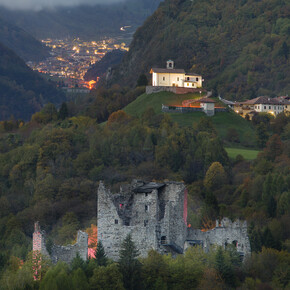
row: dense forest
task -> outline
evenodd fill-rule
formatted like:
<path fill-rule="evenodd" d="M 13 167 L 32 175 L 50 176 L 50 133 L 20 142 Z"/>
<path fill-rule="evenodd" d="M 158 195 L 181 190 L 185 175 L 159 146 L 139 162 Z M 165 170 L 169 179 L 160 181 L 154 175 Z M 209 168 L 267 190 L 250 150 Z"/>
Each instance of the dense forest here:
<path fill-rule="evenodd" d="M 16 54 L 26 61 L 38 61 L 47 58 L 49 55 L 49 49 L 39 41 L 32 37 L 29 33 L 5 20 L 0 18 L 0 42 L 17 53 Z"/>
<path fill-rule="evenodd" d="M 0 120 L 8 120 L 12 118 L 19 119 L 29 120 L 32 114 L 40 110 L 43 105 L 48 102 L 52 102 L 55 104 L 60 104 L 65 99 L 65 95 L 61 92 L 57 90 L 53 84 L 46 81 L 36 72 L 32 71 L 25 63 L 22 59 L 17 56 L 13 51 L 0 43 Z"/>
<path fill-rule="evenodd" d="M 284 95 L 289 91 L 290 77 L 289 67 L 290 27 L 289 15 L 290 15 L 289 1 L 279 0 L 264 0 L 260 1 L 250 0 L 218 1 L 192 0 L 167 0 L 162 2 L 154 14 L 136 31 L 128 53 L 125 57 L 120 67 L 113 73 L 111 82 L 125 83 L 135 85 L 138 77 L 145 72 L 148 77 L 151 66 L 164 67 L 167 59 L 173 59 L 178 67 L 201 74 L 205 80 L 205 84 L 207 88 L 225 97 L 240 100 L 262 95 L 273 95 L 277 94 Z"/>
<path fill-rule="evenodd" d="M 79 282 L 92 289 L 105 289 L 116 283 L 115 289 L 179 289 L 190 282 L 191 288 L 208 289 L 209 285 L 217 284 L 220 289 L 242 286 L 246 289 L 283 289 L 289 287 L 289 262 L 290 174 L 290 118 L 283 114 L 274 119 L 267 115 L 258 115 L 251 121 L 255 127 L 257 147 L 262 148 L 257 160 L 249 161 L 240 156 L 233 160 L 229 158 L 210 118 L 204 117 L 194 126 L 180 127 L 166 114 L 157 114 L 149 107 L 139 118 L 130 116 L 121 110 L 110 113 L 112 100 L 119 94 L 133 99 L 135 95 L 125 91 L 121 93 L 116 89 L 99 89 L 97 99 L 103 98 L 104 107 L 95 106 L 91 113 L 85 108 L 83 113 L 76 113 L 76 105 L 63 103 L 59 110 L 49 103 L 39 112 L 34 114 L 29 122 L 7 121 L 0 123 L 0 266 L 1 286 L 5 289 L 22 289 L 19 285 L 44 289 L 78 289 Z M 86 263 L 76 259 L 71 267 L 59 263 L 55 268 L 45 263 L 41 279 L 34 283 L 31 273 L 31 239 L 34 221 L 39 220 L 51 239 L 60 244 L 73 243 L 77 229 L 85 229 L 96 223 L 96 198 L 98 181 L 102 180 L 116 192 L 122 183 L 130 182 L 134 178 L 140 178 L 148 181 L 170 179 L 185 182 L 189 191 L 188 221 L 193 227 L 208 229 L 216 218 L 226 216 L 232 219 L 241 218 L 248 221 L 251 246 L 253 253 L 242 265 L 233 249 L 215 249 L 207 255 L 195 248 L 176 259 L 161 256 L 152 251 L 146 259 L 136 260 L 137 253 L 129 265 L 140 265 L 129 269 L 122 266 L 128 260 L 116 264 L 106 260 L 104 265 L 93 259 Z M 107 117 L 100 115 L 104 108 L 110 114 L 106 123 L 97 124 Z M 133 278 L 136 269 L 137 283 Z"/>

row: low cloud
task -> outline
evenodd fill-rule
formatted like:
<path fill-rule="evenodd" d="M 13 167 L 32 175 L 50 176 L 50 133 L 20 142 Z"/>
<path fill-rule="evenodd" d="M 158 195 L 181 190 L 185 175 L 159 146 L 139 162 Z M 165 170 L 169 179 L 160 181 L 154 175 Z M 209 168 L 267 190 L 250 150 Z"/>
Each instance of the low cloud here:
<path fill-rule="evenodd" d="M 105 4 L 109 4 L 124 1 L 122 0 L 0 0 L 0 6 L 4 6 L 6 8 L 13 10 L 37 10 L 35 11 L 42 10 L 48 8 L 65 7 L 69 7 L 81 5 L 86 5 Z"/>

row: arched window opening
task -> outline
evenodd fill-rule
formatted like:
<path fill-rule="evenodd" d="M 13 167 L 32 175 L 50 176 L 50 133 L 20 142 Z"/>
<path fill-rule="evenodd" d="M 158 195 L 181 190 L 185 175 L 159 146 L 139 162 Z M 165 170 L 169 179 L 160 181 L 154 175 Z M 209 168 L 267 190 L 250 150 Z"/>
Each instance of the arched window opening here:
<path fill-rule="evenodd" d="M 167 241 L 166 236 L 162 236 L 161 239 L 161 244 L 163 245 L 167 244 Z"/>

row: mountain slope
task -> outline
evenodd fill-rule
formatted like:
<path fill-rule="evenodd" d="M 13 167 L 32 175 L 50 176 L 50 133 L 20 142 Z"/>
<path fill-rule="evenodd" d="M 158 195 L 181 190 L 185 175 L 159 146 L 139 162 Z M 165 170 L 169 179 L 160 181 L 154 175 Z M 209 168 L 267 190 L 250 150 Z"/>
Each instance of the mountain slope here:
<path fill-rule="evenodd" d="M 41 77 L 38 73 L 31 70 L 22 59 L 17 56 L 14 52 L 0 43 L 0 120 L 9 119 L 12 115 L 17 119 L 30 119 L 31 115 L 40 109 L 44 103 L 51 102 L 57 104 L 64 100 L 64 95 Z"/>
<path fill-rule="evenodd" d="M 102 76 L 106 73 L 109 68 L 119 64 L 121 61 L 125 53 L 124 51 L 116 49 L 107 53 L 102 59 L 91 66 L 88 70 L 84 77 L 85 80 L 88 81 L 93 80 L 97 80 L 97 78 Z"/>
<path fill-rule="evenodd" d="M 121 65 L 112 75 L 112 82 L 125 82 L 135 86 L 136 80 L 141 73 L 148 73 L 153 65 L 164 67 L 166 60 L 171 59 L 175 60 L 177 67 L 183 68 L 202 74 L 206 81 L 205 83 L 208 89 L 214 89 L 223 95 L 235 99 L 241 99 L 266 94 L 286 94 L 290 88 L 289 52 L 290 42 L 290 7 L 284 0 L 264 0 L 260 1 L 248 0 L 219 1 L 209 0 L 168 0 L 162 2 L 157 10 L 136 32 L 132 41 L 129 53 L 125 56 Z"/>
<path fill-rule="evenodd" d="M 90 6 L 85 5 L 72 7 L 63 7 L 52 9 L 44 9 L 39 11 L 23 10 L 10 10 L 0 7 L 0 15 L 10 21 L 14 21 L 16 25 L 23 28 L 34 36 L 41 39 L 46 38 L 54 38 L 79 37 L 84 39 L 93 38 L 110 34 L 116 35 L 123 35 L 127 33 L 120 31 L 120 27 L 125 26 L 133 26 L 130 30 L 130 35 L 136 28 L 142 24 L 147 17 L 153 13 L 159 4 L 160 0 L 126 0 L 119 3 Z"/>
<path fill-rule="evenodd" d="M 20 57 L 27 61 L 31 60 L 32 61 L 36 61 L 41 60 L 49 56 L 49 51 L 47 47 L 46 47 L 40 42 L 33 37 L 28 33 L 22 29 L 0 18 L 0 41 L 5 45 L 16 52 Z"/>

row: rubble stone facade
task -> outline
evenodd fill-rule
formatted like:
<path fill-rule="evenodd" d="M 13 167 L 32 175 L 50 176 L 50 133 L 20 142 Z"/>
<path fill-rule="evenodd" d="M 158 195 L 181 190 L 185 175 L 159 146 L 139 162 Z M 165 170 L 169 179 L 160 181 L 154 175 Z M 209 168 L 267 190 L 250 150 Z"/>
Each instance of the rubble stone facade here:
<path fill-rule="evenodd" d="M 101 240 L 105 249 L 107 256 L 114 260 L 118 260 L 121 244 L 128 234 L 131 234 L 132 239 L 139 250 L 141 256 L 145 257 L 151 248 L 161 253 L 181 254 L 190 246 L 201 245 L 205 251 L 209 250 L 210 246 L 216 244 L 224 247 L 229 244 L 233 244 L 237 247 L 237 251 L 243 256 L 250 253 L 250 245 L 247 233 L 247 223 L 238 221 L 232 222 L 228 219 L 223 219 L 214 229 L 204 232 L 200 230 L 187 227 L 187 191 L 183 183 L 178 182 L 150 183 L 146 183 L 134 180 L 131 185 L 121 187 L 119 194 L 112 194 L 109 189 L 106 189 L 103 183 L 100 183 L 98 191 L 98 240 Z"/>
<path fill-rule="evenodd" d="M 51 254 L 49 254 L 46 245 L 46 235 L 44 230 L 43 232 L 40 228 L 39 222 L 36 222 L 33 235 L 33 251 L 39 251 L 43 255 L 49 257 L 55 265 L 58 261 L 63 261 L 67 263 L 71 263 L 78 253 L 81 258 L 85 261 L 87 260 L 88 246 L 88 237 L 87 233 L 78 230 L 77 237 L 77 241 L 75 244 L 66 246 L 52 245 Z"/>

